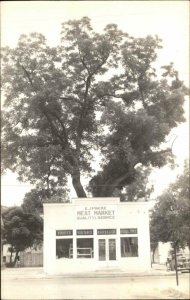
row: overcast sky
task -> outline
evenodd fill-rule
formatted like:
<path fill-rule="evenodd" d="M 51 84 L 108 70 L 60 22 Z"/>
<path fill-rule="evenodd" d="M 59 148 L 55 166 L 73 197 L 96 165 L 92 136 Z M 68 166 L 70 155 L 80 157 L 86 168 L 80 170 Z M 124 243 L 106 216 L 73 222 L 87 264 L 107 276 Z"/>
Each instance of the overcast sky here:
<path fill-rule="evenodd" d="M 144 37 L 148 35 L 158 35 L 162 40 L 163 49 L 159 51 L 158 62 L 160 66 L 173 62 L 176 68 L 179 72 L 180 77 L 188 86 L 189 80 L 189 1 L 12 1 L 1 1 L 1 45 L 13 47 L 16 46 L 20 34 L 27 34 L 33 32 L 39 32 L 45 35 L 48 44 L 55 46 L 59 44 L 61 27 L 61 23 L 71 19 L 79 19 L 85 16 L 91 18 L 93 27 L 96 31 L 100 31 L 109 23 L 116 23 L 120 29 L 135 37 Z M 176 176 L 181 170 L 184 159 L 189 156 L 189 133 L 188 122 L 189 118 L 188 111 L 188 101 L 185 106 L 187 122 L 174 129 L 168 141 L 168 145 L 172 145 L 172 140 L 176 135 L 176 139 L 173 146 L 173 152 L 177 157 L 178 168 L 171 172 L 167 167 L 155 173 L 151 177 L 156 189 L 153 198 L 165 188 L 166 188 L 169 182 L 174 180 Z M 28 183 L 24 184 L 19 184 L 16 180 L 16 175 L 8 172 L 7 176 L 2 176 L 2 190 L 1 188 L 2 205 L 20 205 L 26 191 L 29 191 L 31 187 Z"/>

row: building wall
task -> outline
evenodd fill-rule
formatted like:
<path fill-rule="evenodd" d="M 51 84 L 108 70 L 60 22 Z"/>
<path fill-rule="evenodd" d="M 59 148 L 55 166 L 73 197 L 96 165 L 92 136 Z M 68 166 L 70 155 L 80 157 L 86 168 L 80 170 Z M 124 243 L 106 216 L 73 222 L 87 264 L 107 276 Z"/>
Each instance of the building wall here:
<path fill-rule="evenodd" d="M 162 264 L 166 264 L 167 259 L 169 252 L 171 248 L 171 243 L 167 242 L 169 243 L 165 243 L 159 242 L 158 245 L 159 259 L 159 263 Z"/>
<path fill-rule="evenodd" d="M 148 204 L 145 202 L 120 202 L 118 198 L 87 198 L 83 199 L 73 199 L 71 203 L 44 204 L 44 271 L 49 274 L 75 272 L 98 270 L 104 268 L 115 267 L 132 272 L 149 270 L 151 265 L 150 258 L 150 246 L 149 223 Z M 76 235 L 76 230 L 81 229 L 94 229 L 94 259 L 84 259 L 76 258 L 76 239 L 80 237 Z M 73 259 L 56 259 L 56 238 L 61 238 L 56 236 L 56 230 L 73 230 Z M 132 234 L 120 235 L 120 228 L 137 228 L 138 233 L 132 236 L 138 236 L 138 257 L 121 257 L 120 242 L 120 237 L 131 237 Z M 116 261 L 99 261 L 98 256 L 98 239 L 103 238 L 116 238 Z M 113 212 L 113 215 L 104 217 L 101 219 L 87 216 L 86 218 L 81 217 L 80 213 L 85 211 L 85 207 L 88 210 L 98 208 L 104 207 L 106 211 Z M 101 236 L 96 234 L 98 229 L 117 229 L 117 235 L 107 235 Z"/>
<path fill-rule="evenodd" d="M 166 263 L 168 256 L 170 256 L 170 252 L 172 249 L 172 247 L 171 242 L 163 243 L 164 242 L 159 242 L 157 248 L 155 252 L 155 263 L 163 264 L 167 264 Z M 189 254 L 189 250 L 187 246 L 183 249 L 181 249 L 178 251 L 178 255 L 180 253 L 181 255 L 188 256 Z"/>
<path fill-rule="evenodd" d="M 3 263 L 8 263 L 10 262 L 10 258 L 11 254 L 8 250 L 9 249 L 11 245 L 7 244 L 4 244 L 2 248 L 3 248 L 2 252 L 3 258 Z M 15 257 L 15 253 L 13 253 L 12 256 L 12 261 L 13 261 Z"/>

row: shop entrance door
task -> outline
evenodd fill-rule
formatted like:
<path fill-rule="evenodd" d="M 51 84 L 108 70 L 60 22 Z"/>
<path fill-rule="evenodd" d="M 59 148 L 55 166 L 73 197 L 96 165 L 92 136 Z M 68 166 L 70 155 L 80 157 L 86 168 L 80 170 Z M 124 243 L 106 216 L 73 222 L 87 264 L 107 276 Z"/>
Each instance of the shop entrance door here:
<path fill-rule="evenodd" d="M 106 265 L 115 265 L 116 259 L 116 239 L 114 238 L 102 238 L 98 239 L 98 253 L 99 261 L 106 262 Z"/>

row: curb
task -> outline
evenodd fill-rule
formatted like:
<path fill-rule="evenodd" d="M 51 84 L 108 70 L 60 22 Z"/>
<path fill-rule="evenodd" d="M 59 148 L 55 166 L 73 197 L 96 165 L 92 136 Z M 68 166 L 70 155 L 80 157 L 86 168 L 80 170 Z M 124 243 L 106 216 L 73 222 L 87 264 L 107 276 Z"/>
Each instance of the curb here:
<path fill-rule="evenodd" d="M 134 273 L 115 273 L 109 274 L 105 273 L 93 274 L 92 273 L 90 274 L 84 273 L 86 274 L 77 273 L 79 274 L 58 274 L 54 275 L 42 274 L 34 274 L 33 276 L 29 275 L 29 276 L 22 274 L 19 276 L 18 274 L 15 276 L 11 274 L 7 276 L 1 276 L 4 277 L 6 279 L 16 280 L 21 279 L 26 279 L 24 280 L 31 279 L 50 279 L 73 278 L 109 278 L 120 277 L 124 277 L 128 278 L 128 277 L 132 278 L 137 277 L 150 277 L 155 276 L 153 277 L 162 276 L 175 276 L 175 272 L 171 273 L 150 273 L 146 274 Z"/>
<path fill-rule="evenodd" d="M 124 277 L 128 278 L 129 277 L 135 278 L 146 277 L 162 277 L 175 276 L 175 271 L 168 271 L 160 269 L 150 269 L 149 271 L 145 272 L 134 273 L 122 271 L 123 270 L 113 271 L 109 270 L 109 272 L 102 271 L 100 270 L 96 270 L 91 272 L 67 273 L 63 274 L 59 273 L 54 275 L 55 274 L 48 274 L 44 272 L 42 268 L 34 270 L 30 269 L 23 269 L 25 268 L 21 269 L 23 270 L 15 269 L 12 273 L 10 269 L 3 269 L 2 272 L 2 276 L 1 278 L 5 280 L 34 279 L 45 279 L 52 279 L 71 278 L 71 279 L 78 278 L 105 278 Z"/>

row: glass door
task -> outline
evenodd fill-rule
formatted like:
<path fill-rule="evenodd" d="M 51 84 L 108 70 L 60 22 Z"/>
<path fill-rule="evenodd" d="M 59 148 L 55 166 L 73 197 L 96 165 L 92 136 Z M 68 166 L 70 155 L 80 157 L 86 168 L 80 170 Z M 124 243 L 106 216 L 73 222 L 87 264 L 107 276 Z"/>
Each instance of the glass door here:
<path fill-rule="evenodd" d="M 98 242 L 99 261 L 115 261 L 116 259 L 116 239 L 110 238 L 102 238 L 104 239 L 99 239 Z"/>
<path fill-rule="evenodd" d="M 109 247 L 109 260 L 116 260 L 116 239 L 108 239 Z"/>
<path fill-rule="evenodd" d="M 104 239 L 99 239 L 98 242 L 99 256 L 99 261 L 105 261 L 106 259 L 106 240 Z"/>

